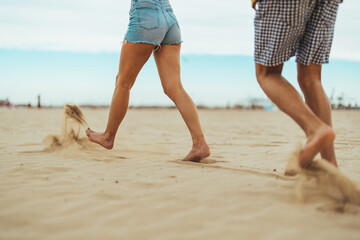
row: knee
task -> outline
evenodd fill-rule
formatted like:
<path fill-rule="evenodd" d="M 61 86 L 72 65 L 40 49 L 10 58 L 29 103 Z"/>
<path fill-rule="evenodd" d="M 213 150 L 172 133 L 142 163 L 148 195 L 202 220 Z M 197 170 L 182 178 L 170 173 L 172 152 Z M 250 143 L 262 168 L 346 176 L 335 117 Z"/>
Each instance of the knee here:
<path fill-rule="evenodd" d="M 170 99 L 174 100 L 179 93 L 184 90 L 182 86 L 180 85 L 171 85 L 167 86 L 164 86 L 163 88 L 164 92 Z"/>
<path fill-rule="evenodd" d="M 265 66 L 260 64 L 256 64 L 256 77 L 259 84 L 262 85 L 268 78 L 273 76 L 274 75 L 280 75 L 281 77 L 282 67 L 283 66 L 277 66 L 273 67 Z"/>
<path fill-rule="evenodd" d="M 303 75 L 299 73 L 298 76 L 298 81 L 299 85 L 303 92 L 306 92 L 311 91 L 320 86 L 321 88 L 321 79 L 315 77 Z"/>
<path fill-rule="evenodd" d="M 259 84 L 261 85 L 265 78 L 266 78 L 267 74 L 268 73 L 264 70 L 266 69 L 260 69 L 256 68 L 256 77 Z"/>
<path fill-rule="evenodd" d="M 134 83 L 134 81 L 124 78 L 123 78 L 119 75 L 116 76 L 116 81 L 115 88 L 118 89 L 123 89 L 130 90 L 132 87 Z"/>
<path fill-rule="evenodd" d="M 321 84 L 321 65 L 312 64 L 308 65 L 306 65 L 298 64 L 298 82 L 302 90 L 305 91 L 311 90 L 315 88 L 322 87 Z"/>

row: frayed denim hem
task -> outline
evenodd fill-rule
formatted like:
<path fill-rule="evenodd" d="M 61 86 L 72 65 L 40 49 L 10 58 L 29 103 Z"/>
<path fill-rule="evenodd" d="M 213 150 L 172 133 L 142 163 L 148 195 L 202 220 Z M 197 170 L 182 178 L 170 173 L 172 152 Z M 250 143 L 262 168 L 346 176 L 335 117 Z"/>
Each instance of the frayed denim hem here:
<path fill-rule="evenodd" d="M 176 45 L 181 43 L 184 41 L 176 41 L 178 42 L 164 43 L 160 45 Z"/>
<path fill-rule="evenodd" d="M 160 46 L 160 44 L 147 41 L 131 41 L 127 39 L 125 38 L 127 37 L 123 38 L 126 39 L 123 41 L 123 45 L 127 43 L 125 42 L 138 43 L 145 43 L 157 46 Z"/>
<path fill-rule="evenodd" d="M 136 43 L 134 44 L 139 43 L 143 43 L 150 44 L 156 46 L 153 50 L 154 52 L 160 49 L 161 47 L 161 45 L 160 44 L 152 43 L 154 42 L 144 41 L 139 40 L 141 41 L 130 41 L 125 38 L 127 37 L 125 37 L 122 45 L 125 45 L 126 43 L 127 42 Z"/>
<path fill-rule="evenodd" d="M 161 45 L 176 45 L 181 43 L 184 41 L 170 42 L 172 43 L 157 44 L 152 42 L 146 41 L 131 41 L 127 39 L 126 38 L 125 36 L 124 41 L 122 41 L 122 46 L 126 44 L 127 42 L 136 43 L 143 43 L 150 44 L 156 46 L 153 51 L 157 51 L 157 50 L 161 49 Z"/>

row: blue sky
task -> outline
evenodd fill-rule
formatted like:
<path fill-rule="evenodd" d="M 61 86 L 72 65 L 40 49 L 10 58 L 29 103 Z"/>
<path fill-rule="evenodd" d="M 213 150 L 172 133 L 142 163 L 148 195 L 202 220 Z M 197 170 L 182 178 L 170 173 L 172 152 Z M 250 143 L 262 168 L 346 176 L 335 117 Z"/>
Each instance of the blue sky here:
<path fill-rule="evenodd" d="M 102 1 L 86 0 L 0 0 L 0 94 L 0 99 L 8 97 L 14 102 L 36 102 L 36 95 L 40 93 L 45 104 L 54 104 L 59 105 L 69 102 L 77 103 L 108 104 L 111 99 L 118 63 L 121 42 L 127 28 L 130 0 L 106 0 Z M 172 4 L 180 23 L 184 42 L 182 48 L 182 73 L 184 85 L 197 104 L 221 105 L 241 103 L 250 97 L 265 97 L 255 80 L 252 56 L 253 48 L 253 22 L 254 12 L 250 7 L 250 0 L 171 0 Z M 360 21 L 358 14 L 360 10 L 360 0 L 346 0 L 340 5 L 330 65 L 324 67 L 324 85 L 328 95 L 335 89 L 335 96 L 344 93 L 349 102 L 356 101 L 360 104 L 360 98 L 357 90 L 360 86 L 357 71 L 360 66 L 360 31 L 357 31 Z M 169 105 L 169 101 L 163 94 L 152 59 L 144 68 L 132 92 L 131 103 L 136 105 L 145 104 Z M 286 66 L 284 74 L 296 85 L 295 61 L 291 60 Z"/>
<path fill-rule="evenodd" d="M 43 103 L 49 105 L 62 105 L 66 103 L 87 104 L 110 104 L 115 78 L 117 73 L 119 53 L 80 53 L 57 51 L 0 50 L 0 96 L 7 97 L 15 103 L 31 103 L 35 105 L 38 93 L 42 96 Z M 247 103 L 250 98 L 266 98 L 256 81 L 253 57 L 240 55 L 197 55 L 186 54 L 181 56 L 182 74 L 182 80 L 185 88 L 197 104 L 213 106 L 221 106 Z M 330 64 L 324 66 L 323 76 L 325 89 L 329 96 L 334 90 L 335 98 L 344 92 L 347 102 L 354 103 L 360 103 L 360 97 L 358 93 L 360 88 L 360 81 L 355 73 L 360 67 L 360 62 L 344 60 L 333 60 Z M 132 90 L 130 104 L 135 105 L 171 105 L 170 100 L 164 95 L 153 59 L 150 59 L 141 72 Z M 283 75 L 299 90 L 296 81 L 296 63 L 291 59 L 285 66 Z"/>

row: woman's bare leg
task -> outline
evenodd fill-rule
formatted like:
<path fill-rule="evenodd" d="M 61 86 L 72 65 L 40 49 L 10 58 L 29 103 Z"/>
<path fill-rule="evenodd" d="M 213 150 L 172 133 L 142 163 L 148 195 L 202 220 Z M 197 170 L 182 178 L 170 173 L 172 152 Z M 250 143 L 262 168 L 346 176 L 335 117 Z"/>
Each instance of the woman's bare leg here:
<path fill-rule="evenodd" d="M 155 46 L 150 44 L 142 43 L 136 43 L 126 42 L 123 46 L 121 51 L 119 67 L 119 71 L 116 79 L 116 83 L 111 104 L 107 126 L 105 132 L 101 133 L 98 133 L 88 129 L 86 133 L 90 141 L 97 143 L 107 149 L 112 149 L 113 147 L 114 141 L 118 128 L 124 117 L 127 111 L 128 107 L 130 90 L 134 83 L 138 74 L 143 66 L 150 57 Z"/>
<path fill-rule="evenodd" d="M 333 132 L 332 128 L 319 119 L 305 103 L 299 94 L 285 78 L 281 75 L 283 64 L 277 66 L 271 67 L 266 66 L 256 63 L 256 71 L 258 82 L 266 94 L 279 108 L 281 110 L 291 117 L 304 131 L 307 137 L 307 142 L 299 156 L 299 162 L 302 167 L 308 167 L 312 161 L 316 154 L 320 152 L 333 143 L 336 134 Z"/>
<path fill-rule="evenodd" d="M 154 52 L 154 56 L 163 88 L 166 95 L 174 102 L 185 122 L 190 132 L 192 138 L 193 144 L 192 150 L 190 152 L 184 159 L 184 161 L 192 161 L 197 162 L 204 158 L 208 157 L 210 154 L 210 150 L 205 140 L 201 127 L 197 110 L 195 105 L 182 86 L 180 75 L 180 52 L 181 44 L 177 44 L 173 45 L 162 45 L 160 49 Z"/>
<path fill-rule="evenodd" d="M 308 66 L 298 63 L 298 81 L 303 93 L 304 93 L 306 103 L 317 116 L 325 123 L 330 126 L 332 126 L 331 109 L 330 103 L 322 86 L 321 79 L 321 65 L 311 64 Z M 321 156 L 336 166 L 337 166 L 336 156 L 335 158 L 334 144 L 331 144 L 325 148 L 321 152 Z"/>

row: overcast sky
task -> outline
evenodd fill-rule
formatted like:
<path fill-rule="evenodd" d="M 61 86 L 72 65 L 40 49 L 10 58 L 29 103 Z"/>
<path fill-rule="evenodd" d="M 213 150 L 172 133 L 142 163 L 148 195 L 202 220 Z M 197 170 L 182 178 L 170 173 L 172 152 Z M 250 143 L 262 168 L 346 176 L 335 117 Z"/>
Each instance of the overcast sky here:
<path fill-rule="evenodd" d="M 48 50 L 53 50 L 83 52 L 118 52 L 120 48 L 120 43 L 127 29 L 130 0 L 14 0 L 0 0 L 0 49 Z M 250 0 L 170 0 L 180 23 L 184 42 L 183 47 L 183 53 L 194 54 L 237 54 L 252 55 L 253 49 L 253 22 L 254 12 L 250 7 Z M 336 58 L 352 60 L 360 60 L 360 19 L 359 15 L 360 9 L 360 0 L 346 0 L 341 4 L 337 20 L 335 37 L 332 54 L 332 58 Z"/>

